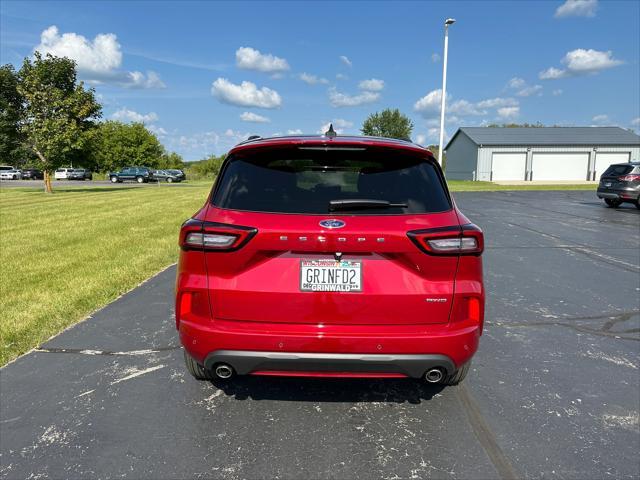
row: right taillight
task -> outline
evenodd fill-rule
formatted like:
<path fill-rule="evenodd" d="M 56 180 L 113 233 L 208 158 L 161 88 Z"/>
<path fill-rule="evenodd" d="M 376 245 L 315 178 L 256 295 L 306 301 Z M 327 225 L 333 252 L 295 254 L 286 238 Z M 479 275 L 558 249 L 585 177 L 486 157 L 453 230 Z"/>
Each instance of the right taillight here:
<path fill-rule="evenodd" d="M 181 229 L 180 238 L 180 247 L 184 250 L 224 251 L 228 252 L 237 250 L 243 246 L 257 233 L 257 229 L 250 227 L 202 221 L 191 219 L 184 223 Z"/>
<path fill-rule="evenodd" d="M 480 228 L 473 224 L 468 224 L 460 226 L 445 227 L 411 231 L 407 233 L 409 237 L 420 249 L 426 253 L 434 255 L 479 255 L 483 252 L 484 246 L 484 241 L 483 234 Z"/>
<path fill-rule="evenodd" d="M 618 181 L 629 182 L 633 182 L 640 181 L 640 174 L 629 174 L 622 176 L 618 177 Z"/>

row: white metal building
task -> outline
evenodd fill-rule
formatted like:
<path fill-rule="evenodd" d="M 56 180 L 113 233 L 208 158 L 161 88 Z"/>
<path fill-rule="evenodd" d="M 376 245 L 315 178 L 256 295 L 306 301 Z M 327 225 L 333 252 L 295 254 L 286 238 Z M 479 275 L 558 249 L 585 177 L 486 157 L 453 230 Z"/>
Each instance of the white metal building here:
<path fill-rule="evenodd" d="M 610 164 L 634 161 L 640 161 L 640 136 L 619 127 L 523 127 L 519 128 L 461 127 L 446 145 L 446 175 L 447 179 L 491 181 L 574 181 L 597 180 Z"/>

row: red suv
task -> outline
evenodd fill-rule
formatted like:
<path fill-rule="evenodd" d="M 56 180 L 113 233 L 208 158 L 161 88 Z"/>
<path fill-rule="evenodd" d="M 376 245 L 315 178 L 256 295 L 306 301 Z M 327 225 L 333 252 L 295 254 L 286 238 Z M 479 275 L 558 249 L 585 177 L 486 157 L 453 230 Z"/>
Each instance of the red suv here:
<path fill-rule="evenodd" d="M 304 136 L 249 140 L 231 149 L 205 205 L 181 227 L 176 296 L 176 320 L 189 372 L 198 379 L 229 378 L 235 374 L 332 377 L 421 378 L 431 383 L 458 384 L 466 375 L 483 329 L 484 297 L 482 270 L 483 233 L 455 207 L 439 165 L 428 150 L 406 141 L 368 137 Z"/>

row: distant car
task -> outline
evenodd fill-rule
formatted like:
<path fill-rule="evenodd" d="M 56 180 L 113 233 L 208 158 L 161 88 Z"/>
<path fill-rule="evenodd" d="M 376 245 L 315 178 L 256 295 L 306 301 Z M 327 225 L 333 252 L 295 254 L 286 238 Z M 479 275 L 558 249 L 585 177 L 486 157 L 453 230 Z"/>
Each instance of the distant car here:
<path fill-rule="evenodd" d="M 0 179 L 7 180 L 18 180 L 22 178 L 22 176 L 21 171 L 12 167 L 9 169 L 4 169 L 4 166 L 3 169 L 0 169 Z"/>
<path fill-rule="evenodd" d="M 180 182 L 184 179 L 181 176 L 174 174 L 175 170 L 156 170 L 152 173 L 152 177 L 151 179 L 158 182 L 163 181 L 169 183 Z"/>
<path fill-rule="evenodd" d="M 640 162 L 629 162 L 631 163 L 616 164 L 610 165 L 608 169 L 602 174 L 597 191 L 597 196 L 605 201 L 608 206 L 614 208 L 619 206 L 625 202 L 635 204 L 636 208 L 640 209 Z"/>
<path fill-rule="evenodd" d="M 112 183 L 120 183 L 126 181 L 135 181 L 139 183 L 145 183 L 152 180 L 152 173 L 150 169 L 146 167 L 127 167 L 118 172 L 109 172 L 109 178 Z"/>
<path fill-rule="evenodd" d="M 43 171 L 42 171 L 38 169 L 25 169 L 23 170 L 22 171 L 22 179 L 39 180 L 43 180 L 44 176 Z"/>
<path fill-rule="evenodd" d="M 166 169 L 165 171 L 175 175 L 181 178 L 181 181 L 185 181 L 186 179 L 186 175 L 184 172 L 184 171 L 177 169 Z"/>
<path fill-rule="evenodd" d="M 74 170 L 71 168 L 60 168 L 55 171 L 54 176 L 55 180 L 65 180 L 69 179 L 69 175 Z"/>
<path fill-rule="evenodd" d="M 90 170 L 84 169 L 73 169 L 68 175 L 68 179 L 71 180 L 92 180 L 92 173 Z"/>

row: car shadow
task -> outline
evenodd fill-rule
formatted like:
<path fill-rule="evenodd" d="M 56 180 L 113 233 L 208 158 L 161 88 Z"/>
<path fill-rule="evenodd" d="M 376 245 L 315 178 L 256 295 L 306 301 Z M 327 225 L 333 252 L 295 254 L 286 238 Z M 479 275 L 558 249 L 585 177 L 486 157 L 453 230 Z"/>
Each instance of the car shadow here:
<path fill-rule="evenodd" d="M 366 402 L 407 403 L 416 404 L 430 400 L 444 389 L 443 385 L 437 384 L 433 385 L 413 379 L 346 379 L 283 377 L 265 377 L 248 375 L 235 377 L 231 380 L 212 380 L 211 383 L 227 395 L 238 400 L 271 400 L 303 402 L 342 402 L 347 403 Z"/>

